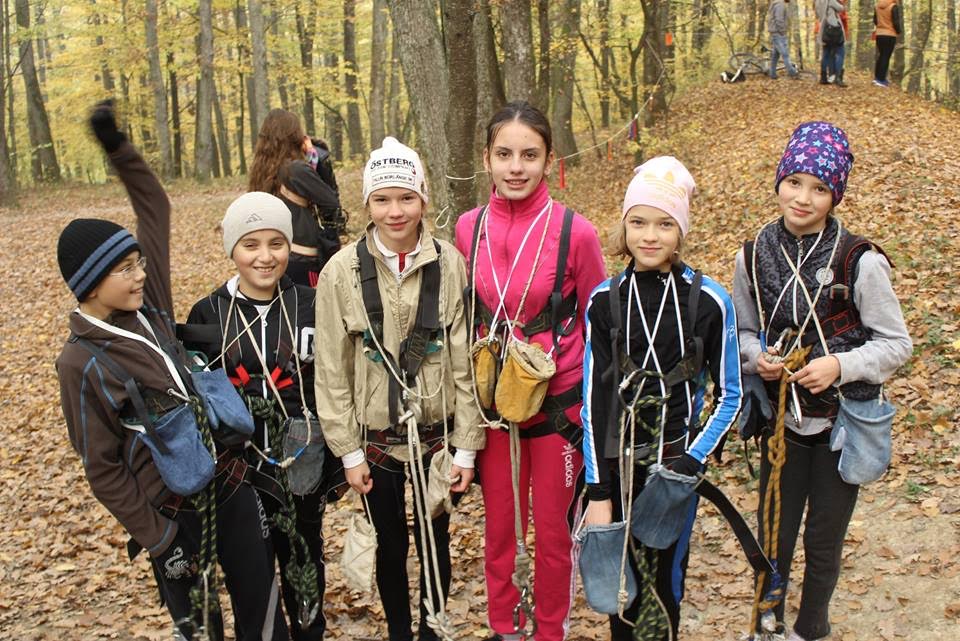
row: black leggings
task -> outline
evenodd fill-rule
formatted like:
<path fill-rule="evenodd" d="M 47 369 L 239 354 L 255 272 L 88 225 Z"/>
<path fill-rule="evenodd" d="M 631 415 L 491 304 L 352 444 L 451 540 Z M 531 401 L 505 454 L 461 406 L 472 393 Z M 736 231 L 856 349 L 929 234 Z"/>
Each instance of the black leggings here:
<path fill-rule="evenodd" d="M 680 615 L 680 604 L 677 593 L 682 597 L 685 581 L 685 576 L 689 558 L 689 538 L 693 523 L 692 518 L 678 540 L 667 549 L 657 550 L 643 547 L 639 540 L 633 538 L 633 544 L 644 552 L 648 561 L 656 557 L 657 569 L 655 581 L 657 597 L 666 611 L 672 635 L 666 634 L 661 639 L 678 638 Z M 619 615 L 611 615 L 609 619 L 611 632 L 611 641 L 633 641 L 633 628 L 620 619 Z M 623 516 L 619 486 L 619 475 L 613 473 L 611 486 L 615 489 L 612 496 L 613 506 L 613 521 L 622 520 Z M 631 622 L 636 621 L 642 601 L 653 597 L 642 590 L 631 605 L 624 610 L 624 618 Z M 646 479 L 646 468 L 639 468 L 634 477 L 634 501 L 644 485 L 638 479 Z M 627 556 L 629 567 L 640 586 L 640 577 L 631 549 Z M 695 514 L 696 506 L 695 502 L 692 508 Z"/>
<path fill-rule="evenodd" d="M 876 40 L 877 54 L 875 65 L 875 80 L 886 82 L 889 68 L 889 62 L 895 48 L 897 38 L 893 36 L 877 36 Z"/>
<path fill-rule="evenodd" d="M 406 473 L 389 457 L 386 461 L 389 469 L 376 465 L 370 465 L 373 488 L 366 496 L 373 523 L 377 533 L 376 580 L 387 621 L 390 641 L 413 641 L 407 559 L 409 547 L 405 495 Z M 435 538 L 443 598 L 448 596 L 451 576 L 449 549 L 449 515 L 445 512 L 431 521 Z M 414 534 L 420 566 L 420 611 L 418 641 L 431 641 L 437 638 L 426 622 L 427 612 L 423 604 L 423 595 L 427 594 L 424 572 L 421 519 L 414 517 Z M 439 603 L 436 588 L 435 574 L 430 574 L 435 604 Z M 429 476 L 429 459 L 424 462 Z"/>
<path fill-rule="evenodd" d="M 828 433 L 810 437 L 795 435 L 787 429 L 786 460 L 781 472 L 781 513 L 777 554 L 778 568 L 784 581 L 788 579 L 800 525 L 806 511 L 804 538 L 805 568 L 799 613 L 793 627 L 805 639 L 818 639 L 830 633 L 828 606 L 839 577 L 844 537 L 856 503 L 859 486 L 845 483 L 838 473 L 839 452 L 830 451 Z M 767 456 L 767 439 L 761 443 L 760 497 L 764 496 L 771 471 Z M 782 600 L 774 612 L 778 621 L 783 621 L 784 607 Z M 763 509 L 758 512 L 760 541 L 763 542 Z"/>
<path fill-rule="evenodd" d="M 235 619 L 236 641 L 259 641 L 266 638 L 275 641 L 288 640 L 287 629 L 279 604 L 279 597 L 274 574 L 273 554 L 265 512 L 254 490 L 248 484 L 241 484 L 233 495 L 217 507 L 217 551 Z M 166 580 L 161 572 L 154 566 L 160 592 L 174 621 L 185 639 L 192 639 L 190 591 L 197 579 Z M 197 512 L 190 510 L 180 510 L 174 518 L 180 528 L 187 528 L 198 543 L 201 537 L 201 521 Z M 211 639 L 223 639 L 222 621 L 211 621 Z"/>

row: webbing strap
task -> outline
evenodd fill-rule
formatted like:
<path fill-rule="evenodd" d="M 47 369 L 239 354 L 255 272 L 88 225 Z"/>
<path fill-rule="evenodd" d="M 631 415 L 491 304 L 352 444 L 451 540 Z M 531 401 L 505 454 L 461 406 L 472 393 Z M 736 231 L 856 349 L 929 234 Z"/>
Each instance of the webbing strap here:
<path fill-rule="evenodd" d="M 87 339 L 72 334 L 69 340 L 76 343 L 85 349 L 98 361 L 105 365 L 116 378 L 121 381 L 138 417 L 144 428 L 159 451 L 163 454 L 169 454 L 169 450 L 163 441 L 157 436 L 155 427 L 138 386 L 134 378 L 102 349 Z"/>
<path fill-rule="evenodd" d="M 438 241 L 433 242 L 439 258 L 422 266 L 417 312 L 414 326 L 409 335 L 400 343 L 398 360 L 384 348 L 381 355 L 388 373 L 388 387 L 389 417 L 392 425 L 399 425 L 401 394 L 400 383 L 390 373 L 391 367 L 402 375 L 408 385 L 413 383 L 426 355 L 427 344 L 433 335 L 440 330 L 439 299 L 441 281 L 440 258 L 441 249 Z M 384 346 L 384 309 L 379 289 L 375 260 L 366 246 L 365 240 L 361 239 L 357 244 L 357 253 L 360 265 L 361 294 L 370 324 L 370 330 L 379 345 Z"/>
<path fill-rule="evenodd" d="M 575 316 L 578 302 L 575 290 L 565 298 L 562 294 L 562 290 L 570 244 L 574 214 L 572 209 L 566 208 L 563 217 L 559 241 L 556 270 L 553 286 L 547 305 L 534 317 L 522 325 L 521 332 L 527 337 L 552 329 L 554 351 L 559 352 L 559 337 L 569 335 L 573 330 L 574 322 L 567 325 L 564 321 Z M 487 210 L 486 206 L 479 211 L 474 225 L 470 257 L 470 269 L 475 271 L 479 242 L 479 236 Z M 489 327 L 493 320 L 493 313 L 477 298 L 476 303 L 477 308 L 475 318 Z M 464 295 L 465 301 L 470 301 L 472 297 L 469 285 Z"/>

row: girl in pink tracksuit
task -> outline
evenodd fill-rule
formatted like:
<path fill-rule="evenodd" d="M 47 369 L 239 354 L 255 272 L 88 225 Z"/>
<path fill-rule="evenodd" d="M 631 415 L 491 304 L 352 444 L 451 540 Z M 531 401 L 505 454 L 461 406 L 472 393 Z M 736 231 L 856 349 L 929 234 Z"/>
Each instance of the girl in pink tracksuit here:
<path fill-rule="evenodd" d="M 494 183 L 488 204 L 460 215 L 456 229 L 456 246 L 467 257 L 475 299 L 476 339 L 492 331 L 505 333 L 505 322 L 520 321 L 512 330 L 515 337 L 541 346 L 557 364 L 540 413 L 520 425 L 520 488 L 521 522 L 526 532 L 532 491 L 532 510 L 536 534 L 534 599 L 536 607 L 537 641 L 561 641 L 567 633 L 572 596 L 571 526 L 575 500 L 582 483 L 581 425 L 580 418 L 584 320 L 583 313 L 593 288 L 607 277 L 595 228 L 579 214 L 571 214 L 567 256 L 561 282 L 562 303 L 551 305 L 567 207 L 551 198 L 545 181 L 553 162 L 551 127 L 543 114 L 526 102 L 512 102 L 495 114 L 488 125 L 484 164 Z M 513 610 L 521 598 L 512 581 L 516 543 L 508 431 L 490 428 L 485 449 L 479 452 L 477 462 L 486 513 L 485 566 L 489 605 L 489 623 L 495 634 L 487 641 L 521 639 L 514 625 Z"/>

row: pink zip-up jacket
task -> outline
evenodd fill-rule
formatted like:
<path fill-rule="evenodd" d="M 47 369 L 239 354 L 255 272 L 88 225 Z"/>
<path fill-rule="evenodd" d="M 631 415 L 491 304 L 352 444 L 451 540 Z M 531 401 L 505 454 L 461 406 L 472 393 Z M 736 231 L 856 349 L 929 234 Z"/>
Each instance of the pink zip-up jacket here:
<path fill-rule="evenodd" d="M 539 258 L 534 266 L 537 250 L 548 216 L 542 216 L 530 233 L 508 285 L 506 281 L 528 230 L 550 199 L 546 183 L 542 181 L 533 193 L 523 200 L 509 200 L 499 196 L 492 190 L 488 207 L 487 222 L 481 226 L 475 266 L 470 263 L 475 225 L 482 206 L 461 214 L 456 226 L 456 246 L 467 260 L 471 283 L 475 282 L 476 296 L 494 313 L 501 301 L 492 275 L 495 270 L 501 288 L 505 287 L 505 310 L 511 320 L 515 318 L 531 270 L 536 271 L 519 320 L 523 322 L 536 317 L 548 304 L 554 284 L 562 223 L 566 206 L 554 200 L 549 216 L 549 226 Z M 560 337 L 559 354 L 552 354 L 558 369 L 548 386 L 548 396 L 559 395 L 582 382 L 585 327 L 584 312 L 592 290 L 607 277 L 598 235 L 592 224 L 578 213 L 574 215 L 569 248 L 562 288 L 564 298 L 576 289 L 578 304 L 575 326 L 569 335 Z M 547 331 L 529 337 L 530 342 L 537 343 L 547 351 L 553 347 L 553 332 Z M 571 407 L 566 413 L 573 423 L 580 424 L 580 416 L 574 416 Z M 544 420 L 540 413 L 524 425 L 534 425 Z M 520 330 L 515 330 L 517 336 L 522 337 Z"/>

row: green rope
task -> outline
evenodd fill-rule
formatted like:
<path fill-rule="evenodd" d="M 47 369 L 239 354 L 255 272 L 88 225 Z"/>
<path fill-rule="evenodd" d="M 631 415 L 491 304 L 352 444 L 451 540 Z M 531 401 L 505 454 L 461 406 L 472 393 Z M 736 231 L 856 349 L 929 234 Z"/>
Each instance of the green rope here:
<path fill-rule="evenodd" d="M 277 467 L 276 480 L 283 493 L 283 503 L 271 519 L 274 526 L 290 540 L 290 557 L 284 571 L 285 578 L 296 594 L 299 607 L 298 619 L 301 626 L 305 628 L 311 624 L 319 612 L 319 602 L 318 573 L 305 539 L 296 528 L 296 508 L 292 491 L 290 490 L 285 469 Z M 244 399 L 253 417 L 262 419 L 266 428 L 273 459 L 283 455 L 283 435 L 275 399 L 248 394 L 240 388 L 240 394 Z M 252 375 L 251 378 L 259 378 L 263 375 Z"/>
<path fill-rule="evenodd" d="M 660 603 L 656 582 L 658 566 L 658 552 L 631 540 L 630 546 L 638 573 L 639 592 L 637 597 L 639 601 L 638 612 L 634 625 L 632 634 L 634 641 L 658 641 L 666 636 L 670 625 L 666 613 Z M 667 386 L 666 393 L 661 396 L 649 395 L 635 398 L 628 403 L 624 402 L 625 410 L 621 417 L 621 430 L 626 430 L 628 416 L 645 432 L 649 435 L 651 443 L 658 443 L 663 429 L 664 419 L 662 409 L 671 397 L 671 390 Z M 639 378 L 641 383 L 648 379 L 662 379 L 663 375 L 654 370 L 637 369 L 628 378 Z M 649 452 L 641 458 L 634 460 L 634 464 L 646 466 L 657 462 L 657 449 L 651 448 Z M 655 409 L 656 419 L 650 424 L 637 415 L 639 410 Z M 637 393 L 641 391 L 638 384 Z M 635 447 L 635 443 L 631 443 L 631 447 Z"/>
<path fill-rule="evenodd" d="M 217 596 L 219 583 L 217 568 L 218 561 L 216 515 L 216 483 L 212 480 L 204 489 L 190 498 L 201 518 L 200 577 L 197 583 L 190 591 L 190 600 L 195 620 L 201 622 L 201 631 L 208 635 L 212 628 L 211 621 L 219 620 L 219 600 Z M 189 402 L 194 413 L 203 443 L 213 457 L 216 451 L 207 415 L 201 400 L 195 396 L 189 396 Z"/>

